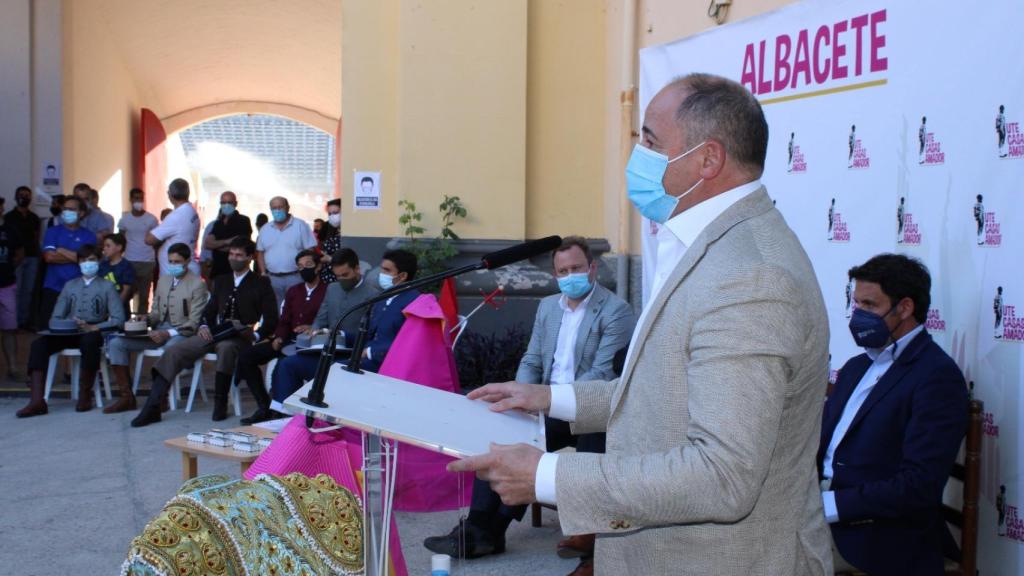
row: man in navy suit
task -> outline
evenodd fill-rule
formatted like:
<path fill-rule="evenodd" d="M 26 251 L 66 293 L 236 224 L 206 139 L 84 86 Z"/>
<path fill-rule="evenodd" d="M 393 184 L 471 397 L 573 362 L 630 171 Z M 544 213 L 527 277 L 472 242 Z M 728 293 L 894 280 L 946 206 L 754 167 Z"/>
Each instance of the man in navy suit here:
<path fill-rule="evenodd" d="M 377 372 L 405 320 L 403 310 L 421 294 L 418 290 L 412 290 L 397 295 L 387 300 L 376 303 L 373 307 L 367 336 L 368 340 L 363 353 L 363 359 L 360 365 L 362 369 L 373 372 Z M 382 291 L 414 279 L 417 271 L 417 259 L 415 255 L 405 250 L 390 250 L 383 255 L 378 276 L 378 284 Z M 347 339 L 355 336 L 346 335 Z"/>
<path fill-rule="evenodd" d="M 402 310 L 420 295 L 419 290 L 410 290 L 373 305 L 367 336 L 367 341 L 360 368 L 372 372 L 378 371 L 394 340 L 406 319 Z M 312 379 L 316 372 L 319 356 L 296 355 L 279 360 L 272 377 L 272 409 L 279 410 L 286 398 L 302 387 L 304 382 Z M 377 281 L 380 289 L 385 290 L 414 279 L 418 268 L 416 255 L 404 250 L 390 250 L 383 255 Z M 357 335 L 354 331 L 344 333 L 346 346 L 352 346 Z M 377 292 L 366 294 L 372 296 Z M 324 306 L 330 304 L 325 301 Z"/>
<path fill-rule="evenodd" d="M 821 480 L 824 511 L 831 528 L 836 571 L 856 569 L 874 575 L 943 575 L 942 543 L 950 537 L 941 512 L 942 492 L 966 430 L 968 397 L 965 381 L 957 365 L 932 339 L 923 326 L 930 303 L 931 277 L 922 262 L 902 255 L 881 254 L 848 272 L 856 282 L 850 328 L 855 342 L 866 350 L 841 367 L 833 394 L 826 400 L 817 461 Z"/>

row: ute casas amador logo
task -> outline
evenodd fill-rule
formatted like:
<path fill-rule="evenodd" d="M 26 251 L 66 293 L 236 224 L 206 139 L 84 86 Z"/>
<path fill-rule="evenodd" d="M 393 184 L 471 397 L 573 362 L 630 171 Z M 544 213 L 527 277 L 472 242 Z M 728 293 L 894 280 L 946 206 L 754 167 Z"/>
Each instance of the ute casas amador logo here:
<path fill-rule="evenodd" d="M 897 243 L 909 246 L 921 246 L 922 236 L 919 225 L 914 219 L 914 217 L 906 201 L 906 197 L 900 197 L 897 209 Z"/>
<path fill-rule="evenodd" d="M 827 238 L 829 242 L 843 243 L 851 241 L 851 234 L 847 224 L 844 220 L 842 215 L 836 208 L 836 200 L 832 197 L 828 210 L 828 234 Z"/>
<path fill-rule="evenodd" d="M 997 114 L 995 120 L 995 127 L 998 155 L 999 158 L 1010 159 L 1017 159 L 1024 158 L 1024 136 L 1019 122 L 1007 121 L 1005 105 L 999 105 Z"/>
<path fill-rule="evenodd" d="M 987 211 L 984 202 L 984 195 L 978 193 L 975 197 L 975 202 L 972 213 L 975 224 L 976 234 L 976 242 L 978 246 L 982 246 L 997 247 L 1001 245 L 1002 238 L 1001 231 L 1001 226 L 994 211 Z"/>

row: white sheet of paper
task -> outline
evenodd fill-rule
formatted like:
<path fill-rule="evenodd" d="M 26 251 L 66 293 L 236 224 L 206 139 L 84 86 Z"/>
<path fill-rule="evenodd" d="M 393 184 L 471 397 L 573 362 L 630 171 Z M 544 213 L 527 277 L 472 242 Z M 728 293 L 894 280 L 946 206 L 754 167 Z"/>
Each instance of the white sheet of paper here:
<path fill-rule="evenodd" d="M 332 365 L 324 395 L 327 408 L 311 407 L 301 402 L 312 386 L 309 382 L 284 402 L 284 406 L 296 413 L 311 415 L 326 421 L 355 428 L 453 456 L 460 457 L 483 454 L 490 450 L 490 443 L 510 444 L 524 443 L 546 450 L 542 417 L 521 412 L 496 413 L 489 410 L 489 403 L 471 400 L 464 396 L 372 373 L 355 374 L 347 372 L 340 365 Z"/>

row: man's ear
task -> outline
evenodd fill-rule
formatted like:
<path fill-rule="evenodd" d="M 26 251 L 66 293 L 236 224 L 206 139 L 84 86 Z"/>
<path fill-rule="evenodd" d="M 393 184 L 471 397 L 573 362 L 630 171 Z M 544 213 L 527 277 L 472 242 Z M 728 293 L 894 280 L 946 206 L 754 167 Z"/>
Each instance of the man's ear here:
<path fill-rule="evenodd" d="M 897 304 L 897 312 L 899 315 L 901 321 L 905 320 L 914 316 L 915 310 L 915 303 L 911 298 L 905 297 Z"/>

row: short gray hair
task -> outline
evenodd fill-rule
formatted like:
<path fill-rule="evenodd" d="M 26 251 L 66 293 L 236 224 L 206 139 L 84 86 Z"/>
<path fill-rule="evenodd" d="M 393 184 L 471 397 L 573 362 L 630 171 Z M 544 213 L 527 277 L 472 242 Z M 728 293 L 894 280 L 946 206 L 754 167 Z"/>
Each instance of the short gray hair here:
<path fill-rule="evenodd" d="M 747 89 L 737 82 L 719 76 L 702 73 L 694 73 L 676 79 L 669 85 L 687 93 L 676 111 L 675 120 L 687 133 L 687 149 L 711 139 L 721 142 L 729 156 L 756 176 L 760 176 L 764 169 L 768 139 L 768 126 L 759 102 Z"/>
<path fill-rule="evenodd" d="M 190 193 L 189 182 L 181 178 L 176 178 L 168 185 L 168 193 L 171 199 L 179 201 L 187 201 Z"/>

